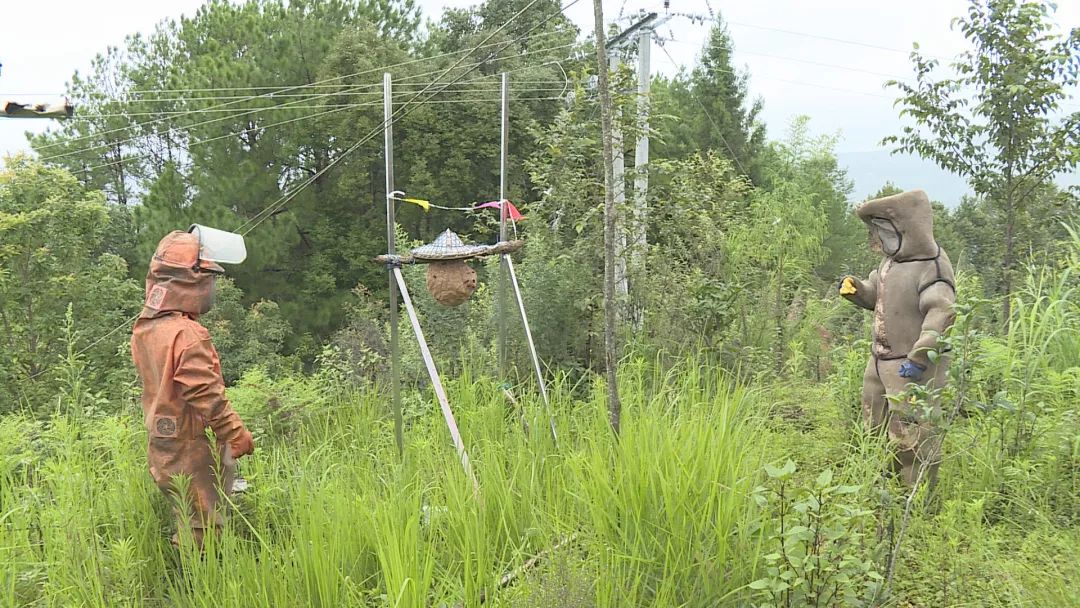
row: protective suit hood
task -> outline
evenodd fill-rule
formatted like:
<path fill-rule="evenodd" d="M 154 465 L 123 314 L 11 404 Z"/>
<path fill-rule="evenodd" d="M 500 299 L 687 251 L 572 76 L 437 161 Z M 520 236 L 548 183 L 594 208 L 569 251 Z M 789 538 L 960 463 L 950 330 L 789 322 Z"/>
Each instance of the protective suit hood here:
<path fill-rule="evenodd" d="M 146 279 L 144 309 L 140 318 L 155 318 L 171 312 L 179 312 L 195 316 L 204 314 L 212 308 L 214 296 L 214 275 L 223 274 L 224 270 L 215 263 L 200 259 L 200 241 L 195 234 L 174 230 L 160 241 L 152 259 Z"/>
<path fill-rule="evenodd" d="M 894 252 L 885 251 L 886 255 L 899 262 L 934 259 L 940 251 L 933 235 L 933 216 L 931 204 L 924 190 L 913 190 L 898 194 L 868 201 L 859 206 L 856 211 L 859 218 L 873 230 L 875 221 L 887 221 L 899 234 L 899 248 Z"/>

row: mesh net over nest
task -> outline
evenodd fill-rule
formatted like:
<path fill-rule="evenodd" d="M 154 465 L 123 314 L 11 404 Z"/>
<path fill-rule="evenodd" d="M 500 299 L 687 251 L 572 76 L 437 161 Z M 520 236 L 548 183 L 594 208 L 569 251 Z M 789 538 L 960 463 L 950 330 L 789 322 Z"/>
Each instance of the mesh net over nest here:
<path fill-rule="evenodd" d="M 483 245 L 466 245 L 457 234 L 448 229 L 441 234 L 432 243 L 412 249 L 412 254 L 415 258 L 428 261 L 426 280 L 427 288 L 436 301 L 445 306 L 457 306 L 465 302 L 475 291 L 477 284 L 477 273 L 464 261 L 488 253 L 493 248 Z"/>
<path fill-rule="evenodd" d="M 442 233 L 431 243 L 413 249 L 411 253 L 416 259 L 439 261 L 468 259 L 489 253 L 493 247 L 486 245 L 466 245 L 457 234 L 448 229 Z"/>

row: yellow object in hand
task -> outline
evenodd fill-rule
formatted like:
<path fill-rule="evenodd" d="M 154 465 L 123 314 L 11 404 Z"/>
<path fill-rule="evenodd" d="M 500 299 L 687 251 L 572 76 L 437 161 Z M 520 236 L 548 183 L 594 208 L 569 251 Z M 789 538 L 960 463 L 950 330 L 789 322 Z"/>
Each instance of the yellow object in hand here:
<path fill-rule="evenodd" d="M 853 295 L 857 293 L 856 285 L 852 277 L 845 277 L 843 280 L 839 291 L 840 295 Z"/>

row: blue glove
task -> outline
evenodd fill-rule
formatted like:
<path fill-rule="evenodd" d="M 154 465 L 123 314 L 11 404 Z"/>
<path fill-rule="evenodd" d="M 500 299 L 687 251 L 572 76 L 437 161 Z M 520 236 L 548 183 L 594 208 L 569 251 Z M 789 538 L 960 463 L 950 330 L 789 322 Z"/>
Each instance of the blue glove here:
<path fill-rule="evenodd" d="M 923 373 L 926 369 L 926 367 L 918 364 L 906 358 L 901 365 L 899 371 L 900 377 L 917 381 L 921 378 Z"/>

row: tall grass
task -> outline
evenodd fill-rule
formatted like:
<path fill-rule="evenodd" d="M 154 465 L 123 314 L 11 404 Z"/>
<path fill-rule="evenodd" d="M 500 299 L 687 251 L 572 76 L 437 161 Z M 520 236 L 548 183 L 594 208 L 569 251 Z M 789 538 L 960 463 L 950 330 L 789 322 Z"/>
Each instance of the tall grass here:
<path fill-rule="evenodd" d="M 539 583 L 526 575 L 500 589 L 500 578 L 536 554 L 563 541 L 556 560 L 582 575 L 568 606 L 584 595 L 596 606 L 710 606 L 737 593 L 751 578 L 758 559 L 749 494 L 756 481 L 762 447 L 755 440 L 758 413 L 765 407 L 758 396 L 687 360 L 672 370 L 635 360 L 624 367 L 626 415 L 618 442 L 607 427 L 603 385 L 596 384 L 581 397 L 560 381 L 552 389 L 561 435 L 558 449 L 549 442 L 539 402 L 524 400 L 533 422 L 526 437 L 493 381 L 466 373 L 448 386 L 480 478 L 479 495 L 464 476 L 433 406 L 413 417 L 404 460 L 397 458 L 383 395 L 373 391 L 326 397 L 310 405 L 303 421 L 289 435 L 264 439 L 257 455 L 240 462 L 251 491 L 236 498 L 236 509 L 223 536 L 209 546 L 208 557 L 170 547 L 171 517 L 145 469 L 145 439 L 139 415 L 92 418 L 59 415 L 44 424 L 13 417 L 0 420 L 0 606 L 450 606 L 507 605 L 528 597 Z M 244 404 L 241 389 L 237 408 L 258 411 L 262 404 Z"/>

